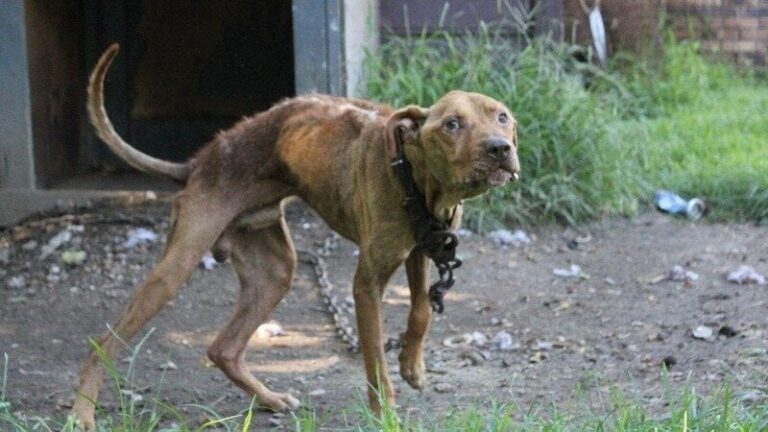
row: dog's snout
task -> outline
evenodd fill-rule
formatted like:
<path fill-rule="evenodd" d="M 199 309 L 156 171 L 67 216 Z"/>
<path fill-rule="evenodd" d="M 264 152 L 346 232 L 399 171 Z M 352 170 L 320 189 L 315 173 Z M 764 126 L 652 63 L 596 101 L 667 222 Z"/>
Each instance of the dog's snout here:
<path fill-rule="evenodd" d="M 500 162 L 506 160 L 510 155 L 512 148 L 511 144 L 507 140 L 499 138 L 492 138 L 484 141 L 485 148 L 488 155 L 493 159 Z"/>

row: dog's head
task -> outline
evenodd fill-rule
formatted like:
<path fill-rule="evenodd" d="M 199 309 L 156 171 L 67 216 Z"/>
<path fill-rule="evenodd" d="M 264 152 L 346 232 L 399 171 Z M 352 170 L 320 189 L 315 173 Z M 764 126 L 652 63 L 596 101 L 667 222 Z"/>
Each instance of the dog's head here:
<path fill-rule="evenodd" d="M 516 179 L 520 168 L 517 152 L 517 123 L 508 109 L 502 103 L 481 94 L 458 91 L 452 91 L 444 96 L 428 109 L 415 106 L 406 107 L 392 114 L 387 123 L 388 144 L 387 149 L 389 156 L 394 159 L 402 147 L 409 159 L 423 163 L 432 175 L 443 185 L 460 190 L 468 197 L 476 195 Z"/>

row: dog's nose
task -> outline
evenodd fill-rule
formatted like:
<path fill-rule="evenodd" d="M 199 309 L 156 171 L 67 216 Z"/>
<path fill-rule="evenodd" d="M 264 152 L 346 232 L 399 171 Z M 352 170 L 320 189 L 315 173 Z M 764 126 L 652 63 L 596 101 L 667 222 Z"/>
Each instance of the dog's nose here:
<path fill-rule="evenodd" d="M 493 159 L 500 162 L 505 160 L 509 157 L 512 148 L 510 143 L 507 140 L 499 138 L 492 138 L 485 141 L 484 143 L 487 154 Z"/>

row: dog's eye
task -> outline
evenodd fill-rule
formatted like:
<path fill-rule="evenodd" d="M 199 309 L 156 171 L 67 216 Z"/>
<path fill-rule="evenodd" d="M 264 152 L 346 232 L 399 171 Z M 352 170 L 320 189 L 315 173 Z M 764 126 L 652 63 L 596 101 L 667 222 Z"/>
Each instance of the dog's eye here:
<path fill-rule="evenodd" d="M 449 131 L 450 132 L 456 132 L 460 127 L 459 121 L 455 119 L 451 119 L 447 121 L 446 121 L 444 125 L 445 129 Z"/>
<path fill-rule="evenodd" d="M 505 125 L 509 123 L 509 117 L 507 113 L 503 112 L 502 112 L 498 114 L 498 122 Z"/>

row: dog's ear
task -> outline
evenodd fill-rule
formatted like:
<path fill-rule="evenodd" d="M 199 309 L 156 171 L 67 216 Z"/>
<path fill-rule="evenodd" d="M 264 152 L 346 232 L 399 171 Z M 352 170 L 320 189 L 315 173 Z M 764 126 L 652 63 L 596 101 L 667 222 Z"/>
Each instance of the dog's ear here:
<path fill-rule="evenodd" d="M 386 148 L 387 154 L 390 159 L 396 159 L 403 146 L 416 139 L 420 128 L 426 119 L 428 114 L 428 110 L 418 106 L 412 105 L 399 110 L 392 114 L 389 118 L 386 125 Z"/>

